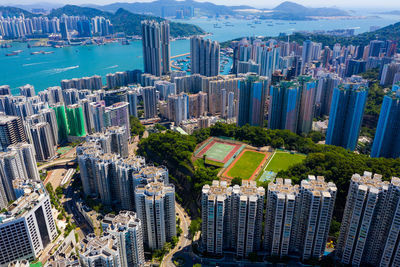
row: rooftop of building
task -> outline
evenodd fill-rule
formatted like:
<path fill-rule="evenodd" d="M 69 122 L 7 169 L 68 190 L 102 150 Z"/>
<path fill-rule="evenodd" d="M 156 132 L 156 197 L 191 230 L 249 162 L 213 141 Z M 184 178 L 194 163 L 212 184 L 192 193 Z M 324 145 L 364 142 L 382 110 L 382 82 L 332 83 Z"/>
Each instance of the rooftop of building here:
<path fill-rule="evenodd" d="M 331 182 L 326 182 L 324 176 L 319 176 L 315 177 L 314 175 L 308 175 L 308 179 L 302 180 L 301 183 L 301 187 L 310 191 L 312 191 L 314 195 L 326 195 L 325 192 L 331 192 L 335 193 L 337 190 L 337 188 L 335 184 Z"/>
<path fill-rule="evenodd" d="M 285 195 L 293 195 L 298 193 L 299 191 L 299 185 L 292 185 L 292 181 L 289 179 L 276 178 L 276 181 L 274 182 L 269 183 L 268 187 L 268 191 L 278 192 L 279 193 Z"/>
<path fill-rule="evenodd" d="M 34 208 L 41 200 L 47 196 L 47 193 L 41 181 L 28 180 L 21 184 L 19 190 L 23 190 L 24 194 L 11 204 L 7 207 L 7 211 L 0 214 L 0 224 L 5 223 L 24 216 L 28 212 Z"/>
<path fill-rule="evenodd" d="M 369 188 L 380 188 L 387 187 L 389 183 L 388 181 L 382 181 L 382 175 L 378 174 L 372 174 L 372 172 L 364 171 L 364 172 L 363 176 L 357 173 L 352 175 L 351 181 L 360 185 L 363 185 L 368 187 Z M 397 179 L 394 179 L 395 182 L 397 182 Z"/>
<path fill-rule="evenodd" d="M 0 115 L 0 125 L 6 124 L 12 122 L 14 120 L 20 118 L 16 116 L 2 115 Z"/>
<path fill-rule="evenodd" d="M 214 180 L 211 185 L 204 185 L 202 191 L 203 194 L 208 194 L 210 197 L 215 196 L 213 197 L 220 195 L 231 195 L 232 191 L 232 187 L 229 187 L 227 182 L 225 181 L 220 181 Z"/>
<path fill-rule="evenodd" d="M 81 251 L 80 255 L 86 258 L 96 257 L 102 257 L 107 258 L 113 255 L 118 255 L 118 249 L 116 240 L 114 236 L 104 232 L 103 236 L 99 237 L 92 234 L 87 235 L 86 238 L 81 241 Z"/>
<path fill-rule="evenodd" d="M 140 220 L 137 216 L 135 212 L 131 211 L 121 211 L 120 213 L 116 215 L 112 214 L 107 214 L 104 218 L 102 222 L 103 225 L 107 225 L 108 229 L 112 231 L 123 231 L 127 229 L 128 228 L 135 228 L 141 224 Z"/>
<path fill-rule="evenodd" d="M 151 198 L 156 197 L 154 198 L 159 198 L 166 193 L 171 193 L 175 192 L 175 188 L 173 184 L 171 184 L 165 185 L 162 181 L 154 180 L 144 185 L 138 185 L 135 190 L 136 193 L 141 193 L 146 195 L 146 197 Z"/>

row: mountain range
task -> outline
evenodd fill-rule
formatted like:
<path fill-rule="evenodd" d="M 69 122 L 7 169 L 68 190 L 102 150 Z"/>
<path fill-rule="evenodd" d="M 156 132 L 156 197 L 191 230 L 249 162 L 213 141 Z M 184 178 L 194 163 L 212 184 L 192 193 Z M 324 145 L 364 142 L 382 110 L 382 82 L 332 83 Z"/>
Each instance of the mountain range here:
<path fill-rule="evenodd" d="M 324 7 L 318 8 L 309 8 L 294 2 L 286 1 L 271 9 L 258 9 L 248 5 L 239 5 L 235 6 L 219 5 L 209 2 L 199 2 L 192 0 L 156 0 L 152 2 L 135 2 L 131 3 L 123 2 L 117 2 L 105 5 L 89 4 L 80 6 L 84 7 L 93 8 L 103 11 L 114 13 L 121 8 L 132 13 L 149 15 L 161 17 L 166 16 L 175 16 L 177 11 L 184 9 L 189 12 L 193 13 L 197 16 L 206 16 L 210 17 L 219 16 L 227 16 L 253 14 L 263 14 L 260 18 L 271 19 L 284 19 L 291 20 L 295 19 L 302 20 L 317 16 L 327 17 L 336 16 L 349 16 L 349 13 L 341 9 Z M 61 7 L 54 3 L 39 2 L 41 3 L 26 5 L 16 4 L 12 6 L 21 8 L 27 10 L 34 8 L 44 8 L 48 10 Z"/>

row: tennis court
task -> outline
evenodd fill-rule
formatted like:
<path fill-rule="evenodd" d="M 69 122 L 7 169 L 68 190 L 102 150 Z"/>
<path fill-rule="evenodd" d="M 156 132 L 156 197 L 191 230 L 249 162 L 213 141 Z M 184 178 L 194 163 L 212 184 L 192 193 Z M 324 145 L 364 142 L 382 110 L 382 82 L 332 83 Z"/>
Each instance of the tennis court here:
<path fill-rule="evenodd" d="M 215 143 L 204 153 L 208 159 L 212 159 L 217 161 L 221 161 L 222 162 L 225 158 L 225 157 L 237 146 L 228 144 L 220 143 Z"/>

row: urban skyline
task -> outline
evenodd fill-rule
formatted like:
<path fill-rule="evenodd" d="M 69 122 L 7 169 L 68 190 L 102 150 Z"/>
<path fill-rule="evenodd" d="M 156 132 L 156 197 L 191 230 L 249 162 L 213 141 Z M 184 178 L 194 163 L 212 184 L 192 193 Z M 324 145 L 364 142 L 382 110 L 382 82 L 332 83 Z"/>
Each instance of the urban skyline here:
<path fill-rule="evenodd" d="M 131 68 L 125 71 L 111 70 L 105 75 L 66 77 L 46 89 L 40 90 L 27 81 L 14 92 L 6 83 L 0 85 L 0 265 L 6 267 L 37 261 L 46 266 L 126 266 L 139 267 L 157 264 L 161 266 L 252 266 L 272 264 L 337 264 L 395 266 L 399 265 L 400 171 L 400 140 L 395 133 L 400 124 L 400 54 L 397 36 L 386 35 L 372 26 L 370 34 L 356 35 L 354 30 L 346 29 L 309 33 L 297 32 L 294 40 L 283 33 L 277 37 L 247 36 L 221 43 L 201 33 L 185 37 L 186 53 L 171 57 L 171 42 L 177 23 L 173 20 L 143 18 L 135 24 L 142 34 L 129 35 L 119 30 L 120 24 L 103 17 L 61 15 L 57 18 L 11 16 L 0 14 L 1 49 L 8 49 L 18 41 L 31 40 L 33 35 L 44 34 L 40 42 L 25 46 L 40 45 L 79 54 L 72 46 L 84 46 L 91 49 L 114 42 L 121 47 L 135 42 L 142 45 L 143 68 Z M 284 22 L 268 21 L 260 15 L 247 15 L 247 27 L 279 25 Z M 226 16 L 222 22 L 216 15 L 213 29 L 235 27 Z M 195 10 L 182 8 L 172 12 L 175 17 L 194 16 Z M 3 57 L 23 56 L 18 50 Z"/>

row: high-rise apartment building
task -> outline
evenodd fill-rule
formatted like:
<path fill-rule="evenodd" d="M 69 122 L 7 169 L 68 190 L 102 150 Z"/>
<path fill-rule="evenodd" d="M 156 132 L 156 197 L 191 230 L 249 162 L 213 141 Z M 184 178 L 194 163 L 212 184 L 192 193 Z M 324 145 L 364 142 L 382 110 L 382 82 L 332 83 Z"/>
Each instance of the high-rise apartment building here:
<path fill-rule="evenodd" d="M 238 257 L 247 257 L 251 253 L 258 251 L 261 245 L 262 222 L 264 205 L 265 191 L 262 187 L 257 187 L 255 183 L 251 181 L 243 181 L 242 186 L 235 185 L 234 187 L 229 187 L 226 181 L 213 181 L 211 185 L 203 185 L 202 194 L 202 243 L 204 250 L 211 254 L 222 254 L 225 249 L 233 249 Z"/>
<path fill-rule="evenodd" d="M 29 84 L 26 84 L 26 85 L 19 87 L 20 95 L 22 96 L 31 97 L 35 96 L 35 90 L 33 86 Z"/>
<path fill-rule="evenodd" d="M 178 125 L 183 121 L 187 120 L 189 117 L 189 98 L 187 94 L 181 93 L 182 94 L 168 96 L 168 116 L 169 120 L 175 122 L 176 125 Z"/>
<path fill-rule="evenodd" d="M 129 103 L 127 102 L 119 102 L 105 108 L 104 119 L 104 124 L 106 127 L 111 126 L 121 126 L 125 127 L 126 131 L 125 132 L 127 139 L 130 139 L 130 131 L 129 110 Z"/>
<path fill-rule="evenodd" d="M 116 267 L 120 266 L 119 249 L 116 237 L 108 233 L 106 233 L 99 237 L 94 234 L 88 234 L 85 238 L 81 243 L 82 245 L 79 252 L 80 260 L 80 264 L 84 267 L 106 266 L 109 267 Z"/>
<path fill-rule="evenodd" d="M 34 125 L 30 128 L 33 143 L 35 150 L 36 156 L 38 161 L 44 161 L 49 160 L 54 158 L 56 154 L 56 144 L 53 143 L 52 136 L 52 132 L 50 126 L 47 122 L 42 122 Z"/>
<path fill-rule="evenodd" d="M 316 84 L 315 80 L 313 80 L 311 76 L 299 76 L 298 81 L 300 85 L 301 93 L 300 97 L 299 110 L 298 118 L 297 133 L 300 134 L 304 133 L 307 134 L 311 131 L 313 119 L 315 114 L 315 106 L 316 88 Z"/>
<path fill-rule="evenodd" d="M 8 116 L 1 115 L 0 118 L 0 148 L 4 150 L 8 147 L 7 146 L 21 142 L 26 142 L 27 140 L 26 135 L 21 118 L 20 117 Z"/>
<path fill-rule="evenodd" d="M 161 249 L 167 241 L 171 240 L 173 236 L 176 236 L 175 200 L 175 189 L 172 184 L 166 185 L 162 182 L 155 180 L 145 185 L 140 185 L 135 188 L 135 199 L 136 211 L 139 218 L 143 223 L 143 233 L 145 245 L 151 249 Z"/>
<path fill-rule="evenodd" d="M 209 39 L 204 39 L 198 36 L 195 36 L 190 38 L 191 73 L 195 75 L 197 73 L 206 76 L 210 77 L 211 76 L 215 76 L 219 75 L 220 55 L 220 44 L 216 41 L 212 41 Z"/>
<path fill-rule="evenodd" d="M 58 139 L 60 143 L 66 142 L 68 137 L 69 131 L 67 119 L 65 111 L 65 107 L 63 103 L 58 102 L 52 106 L 52 108 L 55 112 L 58 130 Z"/>
<path fill-rule="evenodd" d="M 129 211 L 121 211 L 118 215 L 109 214 L 105 216 L 102 222 L 102 226 L 104 231 L 112 235 L 116 238 L 116 242 L 118 247 L 119 257 L 119 266 L 124 267 L 139 267 L 144 266 L 145 261 L 143 243 L 142 222 L 137 218 L 136 213 Z"/>
<path fill-rule="evenodd" d="M 396 158 L 400 157 L 400 138 L 398 130 L 400 123 L 400 90 L 396 91 L 398 92 L 391 91 L 384 97 L 380 113 L 377 127 L 371 152 L 371 157 L 379 157 Z"/>
<path fill-rule="evenodd" d="M 264 246 L 267 251 L 270 255 L 282 257 L 293 254 L 298 254 L 302 259 L 319 258 L 324 254 L 327 239 L 335 201 L 337 188 L 332 182 L 325 182 L 324 177 L 317 177 L 309 175 L 308 179 L 302 181 L 300 185 L 293 186 L 290 180 L 283 180 L 278 178 L 275 183 L 270 183 L 268 189 L 267 208 L 265 225 Z"/>
<path fill-rule="evenodd" d="M 263 126 L 264 118 L 266 95 L 266 91 L 268 87 L 268 78 L 258 76 L 254 74 L 248 74 L 244 81 L 239 81 L 239 108 L 238 113 L 237 124 L 240 126 L 247 124 L 254 126 Z"/>
<path fill-rule="evenodd" d="M 169 42 L 170 32 L 169 21 L 164 21 L 160 22 L 146 20 L 141 22 L 142 32 L 142 44 L 143 48 L 144 68 L 144 72 L 159 76 L 167 74 L 170 72 L 170 46 Z"/>
<path fill-rule="evenodd" d="M 129 115 L 137 118 L 138 116 L 137 110 L 138 102 L 138 95 L 139 95 L 138 91 L 130 90 L 127 94 L 127 100 L 129 104 Z"/>
<path fill-rule="evenodd" d="M 354 150 L 356 147 L 360 130 L 368 93 L 368 89 L 363 83 L 346 83 L 334 89 L 332 100 L 326 139 L 326 144 L 332 145 L 341 146 L 347 149 Z"/>
<path fill-rule="evenodd" d="M 81 137 L 86 135 L 85 121 L 84 116 L 82 109 L 82 107 L 78 104 L 71 104 L 73 105 L 68 105 L 66 108 L 66 112 L 69 131 L 69 135 L 73 136 L 77 136 Z"/>
<path fill-rule="evenodd" d="M 43 185 L 40 181 L 29 181 L 20 189 L 30 192 L 17 199 L 13 204 L 8 207 L 6 212 L 0 213 L 0 265 L 3 266 L 14 260 L 20 259 L 25 259 L 31 261 L 35 260 L 40 254 L 57 236 L 57 229 L 53 218 L 49 196 Z"/>
<path fill-rule="evenodd" d="M 376 266 L 396 266 L 399 264 L 400 256 L 394 251 L 398 250 L 399 230 L 399 221 L 395 219 L 399 217 L 400 179 L 393 177 L 391 183 L 382 180 L 382 176 L 365 171 L 363 175 L 355 174 L 352 176 L 348 193 L 340 231 L 338 243 L 336 249 L 336 256 L 342 263 L 354 266 L 363 266 L 367 265 Z"/>
<path fill-rule="evenodd" d="M 273 129 L 287 129 L 293 132 L 297 131 L 298 124 L 299 102 L 301 92 L 300 87 L 298 83 L 294 81 L 283 81 L 276 85 L 272 85 L 270 88 L 270 99 L 268 115 L 268 128 Z"/>
<path fill-rule="evenodd" d="M 255 181 L 247 181 L 243 180 L 242 185 L 243 186 L 235 185 L 232 190 L 232 194 L 231 222 L 231 245 L 235 250 L 237 257 L 247 257 L 249 254 L 260 250 L 261 246 L 262 225 L 264 208 L 265 190 L 261 187 L 257 187 Z"/>
<path fill-rule="evenodd" d="M 144 106 L 144 115 L 146 119 L 148 119 L 153 118 L 157 116 L 157 96 L 155 87 L 144 87 L 143 89 L 142 87 L 142 91 Z"/>

